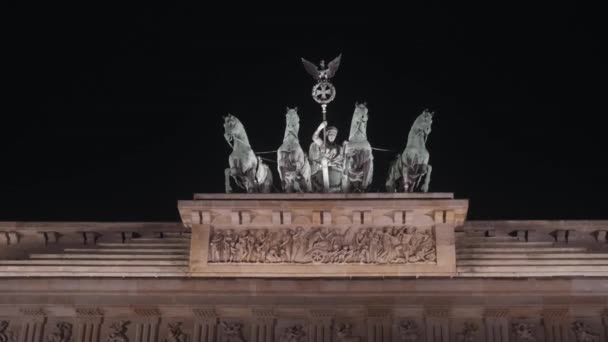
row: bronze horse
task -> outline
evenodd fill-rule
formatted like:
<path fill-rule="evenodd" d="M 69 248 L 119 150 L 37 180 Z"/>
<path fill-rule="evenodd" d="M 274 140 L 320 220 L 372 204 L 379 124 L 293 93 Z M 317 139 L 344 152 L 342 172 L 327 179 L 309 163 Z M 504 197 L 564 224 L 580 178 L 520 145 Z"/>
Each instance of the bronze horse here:
<path fill-rule="evenodd" d="M 307 157 L 300 145 L 298 137 L 299 127 L 299 117 L 296 108 L 291 109 L 287 107 L 286 120 L 286 127 L 283 142 L 277 151 L 277 165 L 283 191 L 287 193 L 296 192 L 310 192 L 312 187 L 311 184 L 311 168 Z"/>
<path fill-rule="evenodd" d="M 404 152 L 396 157 L 389 167 L 389 172 L 386 183 L 386 188 L 388 192 L 418 192 L 416 191 L 428 192 L 431 175 L 432 166 L 428 164 L 430 155 L 426 147 L 426 142 L 431 130 L 432 121 L 434 113 L 425 109 L 417 118 L 414 122 L 408 136 L 408 141 Z"/>
<path fill-rule="evenodd" d="M 367 190 L 372 183 L 373 171 L 373 158 L 371 145 L 367 139 L 366 131 L 368 118 L 368 109 L 365 103 L 359 104 L 357 103 L 352 117 L 349 139 L 345 144 L 344 151 L 344 174 L 342 184 L 342 189 L 344 193 L 353 192 L 363 192 Z"/>
<path fill-rule="evenodd" d="M 271 192 L 273 181 L 272 174 L 268 166 L 263 163 L 261 159 L 255 156 L 254 152 L 249 143 L 248 137 L 242 124 L 239 119 L 229 113 L 224 119 L 224 137 L 233 150 L 229 157 L 229 168 L 225 168 L 225 189 L 226 193 L 231 193 L 232 189 L 230 182 L 231 176 L 238 186 L 244 189 L 249 193 L 267 193 Z"/>

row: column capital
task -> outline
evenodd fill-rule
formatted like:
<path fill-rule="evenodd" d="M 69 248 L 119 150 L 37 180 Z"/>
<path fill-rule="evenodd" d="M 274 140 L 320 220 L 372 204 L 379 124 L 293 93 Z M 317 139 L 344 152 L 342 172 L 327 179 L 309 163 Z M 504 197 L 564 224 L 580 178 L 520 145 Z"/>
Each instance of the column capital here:
<path fill-rule="evenodd" d="M 47 314 L 46 310 L 42 307 L 31 307 L 27 306 L 29 307 L 20 307 L 19 310 L 21 317 L 27 318 L 28 321 L 35 322 L 43 322 L 46 320 Z"/>
<path fill-rule="evenodd" d="M 448 308 L 442 307 L 439 307 L 435 308 L 429 308 L 425 309 L 425 314 L 424 312 L 425 317 L 440 318 L 448 318 L 450 315 L 450 309 Z"/>
<path fill-rule="evenodd" d="M 542 318 L 547 320 L 556 321 L 562 321 L 567 319 L 569 315 L 569 309 L 567 308 L 551 308 L 549 309 L 544 309 L 542 312 Z"/>
<path fill-rule="evenodd" d="M 508 318 L 510 313 L 509 309 L 505 308 L 489 308 L 484 311 L 483 315 L 484 319 L 504 319 Z"/>
<path fill-rule="evenodd" d="M 379 319 L 389 319 L 391 318 L 393 313 L 391 309 L 387 308 L 377 307 L 379 308 L 368 308 L 367 312 L 367 316 L 368 318 Z"/>
<path fill-rule="evenodd" d="M 101 322 L 102 319 L 105 313 L 102 308 L 96 307 L 76 307 L 75 310 L 76 320 L 81 321 L 92 321 Z"/>
<path fill-rule="evenodd" d="M 193 308 L 192 311 L 195 316 L 200 318 L 209 319 L 217 319 L 218 317 L 217 311 L 216 311 L 214 307 L 200 307 L 198 308 Z"/>

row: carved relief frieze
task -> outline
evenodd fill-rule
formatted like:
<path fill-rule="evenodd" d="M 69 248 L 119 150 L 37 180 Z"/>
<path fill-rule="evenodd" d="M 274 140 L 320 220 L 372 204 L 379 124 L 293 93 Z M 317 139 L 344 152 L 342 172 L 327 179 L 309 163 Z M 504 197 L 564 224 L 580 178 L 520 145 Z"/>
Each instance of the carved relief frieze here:
<path fill-rule="evenodd" d="M 576 342 L 600 342 L 600 335 L 592 331 L 591 327 L 583 321 L 578 320 L 572 323 L 572 330 L 576 339 Z"/>
<path fill-rule="evenodd" d="M 61 321 L 56 324 L 54 330 L 48 337 L 47 342 L 71 342 L 72 340 L 73 325 L 69 322 Z"/>
<path fill-rule="evenodd" d="M 341 322 L 336 324 L 336 341 L 339 342 L 359 342 L 361 341 L 361 337 L 353 335 L 353 327 L 351 323 L 347 323 Z"/>
<path fill-rule="evenodd" d="M 536 327 L 534 324 L 525 322 L 518 322 L 512 324 L 512 333 L 516 342 L 536 342 L 537 340 L 535 331 Z"/>
<path fill-rule="evenodd" d="M 223 336 L 223 342 L 246 342 L 243 336 L 243 324 L 240 322 L 235 322 L 221 321 L 220 326 L 221 324 Z"/>
<path fill-rule="evenodd" d="M 432 231 L 409 226 L 402 227 L 362 228 L 315 227 L 308 229 L 301 227 L 277 229 L 248 229 L 244 230 L 226 229 L 213 229 L 209 242 L 209 263 L 272 263 L 315 264 L 381 264 L 436 263 L 436 241 Z"/>
<path fill-rule="evenodd" d="M 460 332 L 456 334 L 457 342 L 473 342 L 477 341 L 479 329 L 478 325 L 472 322 L 465 322 L 461 332 Z"/>
<path fill-rule="evenodd" d="M 10 321 L 6 320 L 0 320 L 0 342 L 15 342 L 16 340 L 15 335 L 11 328 L 10 327 Z"/>
<path fill-rule="evenodd" d="M 110 326 L 110 332 L 107 339 L 107 342 L 129 342 L 129 339 L 127 335 L 128 326 L 131 322 L 126 320 L 122 320 L 112 323 Z"/>
<path fill-rule="evenodd" d="M 173 323 L 168 323 L 168 329 L 169 331 L 168 336 L 165 340 L 165 342 L 188 342 L 188 335 L 182 331 L 182 322 L 175 322 Z"/>
<path fill-rule="evenodd" d="M 303 326 L 300 324 L 295 324 L 285 328 L 280 336 L 280 342 L 305 342 L 307 336 Z"/>
<path fill-rule="evenodd" d="M 417 323 L 414 319 L 404 319 L 399 323 L 398 328 L 398 336 L 400 342 L 417 342 L 421 337 L 421 333 Z"/>

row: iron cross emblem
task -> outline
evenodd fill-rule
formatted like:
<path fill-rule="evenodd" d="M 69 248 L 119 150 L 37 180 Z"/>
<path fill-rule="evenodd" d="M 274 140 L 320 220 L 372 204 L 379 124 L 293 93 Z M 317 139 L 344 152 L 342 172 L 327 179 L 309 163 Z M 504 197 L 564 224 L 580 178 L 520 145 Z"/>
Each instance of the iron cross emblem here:
<path fill-rule="evenodd" d="M 320 104 L 327 104 L 334 100 L 336 93 L 335 87 L 331 83 L 327 81 L 321 81 L 313 86 L 312 92 L 312 96 L 315 101 Z"/>

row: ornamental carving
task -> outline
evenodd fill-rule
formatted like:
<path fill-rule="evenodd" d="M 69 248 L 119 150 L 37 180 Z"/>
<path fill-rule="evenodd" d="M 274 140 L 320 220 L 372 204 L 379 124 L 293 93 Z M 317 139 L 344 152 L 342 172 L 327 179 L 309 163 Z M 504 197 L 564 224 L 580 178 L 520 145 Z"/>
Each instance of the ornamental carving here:
<path fill-rule="evenodd" d="M 177 322 L 173 323 L 169 323 L 168 325 L 169 331 L 169 335 L 167 339 L 164 341 L 169 342 L 187 342 L 187 336 L 182 330 L 182 322 Z"/>
<path fill-rule="evenodd" d="M 457 341 L 460 342 L 476 342 L 479 329 L 479 328 L 475 323 L 469 322 L 465 322 L 464 325 L 463 330 L 459 333 L 457 335 Z"/>
<path fill-rule="evenodd" d="M 512 331 L 516 342 L 535 342 L 537 341 L 534 330 L 535 329 L 534 325 L 530 323 L 519 322 L 512 325 Z"/>
<path fill-rule="evenodd" d="M 401 342 L 415 342 L 419 341 L 420 336 L 420 332 L 417 323 L 411 319 L 401 321 L 398 328 L 399 340 Z"/>
<path fill-rule="evenodd" d="M 336 328 L 336 334 L 337 340 L 335 341 L 342 342 L 360 342 L 361 338 L 357 336 L 353 336 L 352 329 L 352 324 L 348 323 L 339 323 Z"/>
<path fill-rule="evenodd" d="M 48 340 L 50 342 L 72 342 L 72 331 L 73 325 L 67 322 L 60 322 L 56 324 L 55 331 L 49 335 Z"/>
<path fill-rule="evenodd" d="M 224 340 L 222 341 L 229 342 L 245 342 L 242 331 L 242 324 L 239 322 L 234 322 L 230 323 L 222 320 L 221 325 L 223 329 Z"/>
<path fill-rule="evenodd" d="M 582 321 L 575 321 L 572 325 L 572 330 L 576 338 L 576 342 L 599 342 L 599 338 L 600 338 L 599 334 L 593 333 L 588 325 Z"/>
<path fill-rule="evenodd" d="M 297 324 L 286 328 L 285 329 L 280 339 L 280 342 L 302 342 L 306 341 L 306 334 L 302 325 Z"/>
<path fill-rule="evenodd" d="M 308 264 L 349 264 L 353 263 L 380 264 L 436 263 L 436 240 L 431 230 L 419 230 L 415 227 L 397 227 L 344 229 L 324 227 L 316 227 L 306 230 L 301 227 L 276 230 L 262 229 L 250 229 L 239 231 L 232 229 L 214 229 L 209 241 L 209 263 L 285 263 Z"/>
<path fill-rule="evenodd" d="M 108 337 L 107 342 L 129 342 L 129 340 L 126 334 L 128 329 L 127 326 L 132 322 L 128 321 L 117 321 L 119 322 L 115 322 L 110 325 L 110 329 L 111 331 Z"/>
<path fill-rule="evenodd" d="M 10 321 L 6 320 L 0 320 L 0 342 L 14 342 L 15 338 L 14 334 L 9 328 Z"/>

